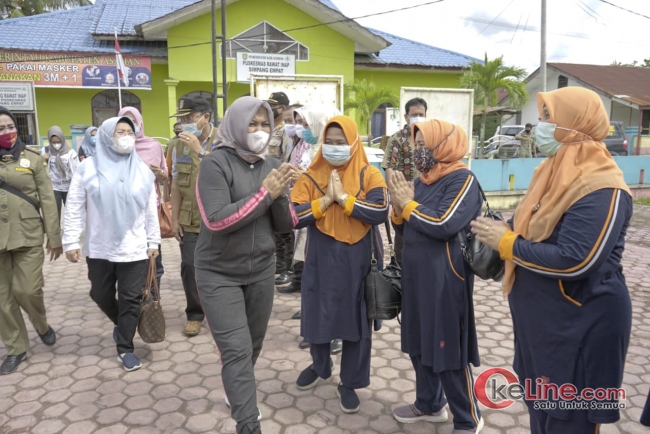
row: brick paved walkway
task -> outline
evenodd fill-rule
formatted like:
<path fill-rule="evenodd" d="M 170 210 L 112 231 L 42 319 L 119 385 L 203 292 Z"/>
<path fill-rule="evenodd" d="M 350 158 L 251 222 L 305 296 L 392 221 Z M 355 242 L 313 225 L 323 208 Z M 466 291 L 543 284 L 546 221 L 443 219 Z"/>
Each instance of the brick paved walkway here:
<path fill-rule="evenodd" d="M 143 433 L 234 433 L 234 424 L 224 403 L 219 361 L 213 342 L 205 327 L 199 336 L 187 339 L 181 332 L 184 322 L 184 296 L 179 275 L 180 257 L 176 243 L 168 240 L 162 245 L 166 270 L 162 288 L 164 309 L 168 327 L 165 343 L 147 345 L 136 339 L 136 353 L 144 363 L 143 369 L 128 374 L 117 364 L 111 326 L 90 299 L 85 265 L 74 265 L 62 260 L 46 264 L 46 301 L 50 323 L 58 333 L 59 340 L 54 348 L 44 346 L 32 330 L 30 357 L 14 375 L 0 377 L 0 433 L 130 434 Z M 418 433 L 449 434 L 452 429 L 452 420 L 440 425 L 424 424 L 400 425 L 391 417 L 391 408 L 414 400 L 414 378 L 409 359 L 399 351 L 400 329 L 397 321 L 387 322 L 381 331 L 374 334 L 371 386 L 360 392 L 361 410 L 356 416 L 341 413 L 335 391 L 337 375 L 310 391 L 299 391 L 294 384 L 299 372 L 311 363 L 308 351 L 298 349 L 300 323 L 290 318 L 300 305 L 299 295 L 281 295 L 277 294 L 263 352 L 257 364 L 258 398 L 263 418 L 263 434 Z M 650 379 L 650 207 L 637 207 L 623 262 L 633 301 L 633 328 L 624 381 L 628 407 L 617 424 L 603 427 L 602 433 L 650 433 L 638 423 Z M 475 290 L 476 315 L 483 366 L 474 369 L 475 375 L 490 367 L 511 367 L 513 355 L 513 336 L 509 310 L 497 284 L 477 280 Z M 529 432 L 527 414 L 521 402 L 503 411 L 482 411 L 486 422 L 485 434 L 516 434 Z M 0 347 L 0 359 L 6 355 L 4 347 Z"/>

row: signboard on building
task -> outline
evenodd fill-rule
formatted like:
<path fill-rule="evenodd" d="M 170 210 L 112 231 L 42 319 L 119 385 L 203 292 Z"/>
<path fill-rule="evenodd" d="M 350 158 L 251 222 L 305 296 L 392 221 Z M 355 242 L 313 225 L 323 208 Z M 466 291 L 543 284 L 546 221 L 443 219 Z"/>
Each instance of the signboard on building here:
<path fill-rule="evenodd" d="M 297 75 L 283 76 L 261 75 L 252 74 L 250 87 L 252 95 L 261 99 L 266 99 L 272 92 L 285 92 L 289 98 L 291 104 L 297 104 L 327 107 L 334 107 L 343 112 L 344 90 L 343 76 L 315 75 Z"/>
<path fill-rule="evenodd" d="M 19 81 L 28 81 L 33 82 L 35 87 L 101 88 L 117 88 L 117 69 L 115 55 L 111 54 L 38 52 L 23 52 L 0 50 L 0 84 Z M 129 78 L 129 86 L 125 87 L 123 81 L 120 85 L 124 88 L 151 89 L 151 58 L 144 56 L 133 56 L 123 55 Z"/>
<path fill-rule="evenodd" d="M 32 112 L 35 110 L 34 103 L 33 84 L 25 82 L 5 83 L 0 82 L 0 106 L 2 106 L 13 112 Z"/>
<path fill-rule="evenodd" d="M 257 53 L 237 52 L 237 82 L 249 83 L 251 74 L 262 75 L 294 75 L 296 72 L 295 55 L 266 53 Z"/>

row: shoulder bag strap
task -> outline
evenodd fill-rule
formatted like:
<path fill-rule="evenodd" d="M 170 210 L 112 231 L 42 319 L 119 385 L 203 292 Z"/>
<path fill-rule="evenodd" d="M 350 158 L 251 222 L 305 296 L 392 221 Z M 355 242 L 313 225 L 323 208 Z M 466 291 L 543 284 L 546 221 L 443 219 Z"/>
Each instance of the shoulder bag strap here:
<path fill-rule="evenodd" d="M 32 205 L 40 215 L 40 208 L 38 204 L 31 198 L 18 189 L 9 184 L 2 178 L 0 178 L 0 188 L 26 201 Z"/>
<path fill-rule="evenodd" d="M 326 195 L 326 192 L 322 190 L 315 180 L 310 175 L 305 172 L 305 173 L 302 174 L 307 177 L 311 180 L 311 181 L 316 187 L 323 195 Z"/>

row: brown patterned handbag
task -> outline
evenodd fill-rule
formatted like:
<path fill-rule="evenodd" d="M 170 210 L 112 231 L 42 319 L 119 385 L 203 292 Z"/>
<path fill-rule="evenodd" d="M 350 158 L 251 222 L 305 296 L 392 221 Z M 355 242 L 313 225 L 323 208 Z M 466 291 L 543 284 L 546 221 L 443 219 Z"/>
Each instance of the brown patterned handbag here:
<path fill-rule="evenodd" d="M 165 320 L 160 301 L 160 293 L 156 276 L 156 262 L 155 258 L 150 258 L 141 305 L 141 313 L 138 324 L 137 330 L 142 340 L 146 343 L 156 343 L 164 341 L 165 337 Z"/>

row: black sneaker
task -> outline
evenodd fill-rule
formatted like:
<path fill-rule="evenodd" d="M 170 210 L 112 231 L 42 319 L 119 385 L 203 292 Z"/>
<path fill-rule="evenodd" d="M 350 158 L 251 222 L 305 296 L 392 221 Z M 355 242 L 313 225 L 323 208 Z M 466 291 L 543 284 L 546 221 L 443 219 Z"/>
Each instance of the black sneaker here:
<path fill-rule="evenodd" d="M 330 351 L 331 355 L 336 355 L 341 353 L 342 351 L 342 340 L 340 339 L 336 339 L 332 341 L 331 342 L 331 346 Z"/>
<path fill-rule="evenodd" d="M 318 383 L 319 377 L 317 373 L 312 369 L 313 365 L 310 365 L 309 367 L 302 371 L 298 378 L 296 382 L 298 389 L 303 390 L 307 390 L 312 388 Z"/>
<path fill-rule="evenodd" d="M 303 339 L 299 344 L 299 348 L 302 349 L 306 349 L 310 347 L 310 345 L 303 337 Z"/>
<path fill-rule="evenodd" d="M 300 292 L 301 290 L 300 286 L 295 284 L 296 283 L 291 283 L 290 285 L 281 287 L 278 287 L 277 290 L 280 293 L 287 294 L 291 293 Z"/>
<path fill-rule="evenodd" d="M 56 335 L 53 329 L 49 326 L 48 325 L 48 330 L 45 334 L 41 335 L 39 333 L 39 336 L 45 345 L 49 346 L 53 346 L 55 344 L 56 340 Z"/>
<path fill-rule="evenodd" d="M 291 283 L 293 279 L 294 274 L 292 270 L 287 270 L 278 276 L 275 280 L 275 284 L 278 285 L 285 285 Z"/>
<path fill-rule="evenodd" d="M 296 320 L 301 319 L 301 311 L 298 311 L 298 312 L 293 315 L 292 315 L 291 319 Z"/>
<path fill-rule="evenodd" d="M 347 388 L 341 384 L 337 388 L 337 394 L 340 399 L 340 407 L 342 411 L 349 414 L 358 412 L 360 408 L 360 402 L 358 397 L 355 391 Z"/>
<path fill-rule="evenodd" d="M 20 364 L 26 359 L 26 352 L 13 357 L 12 355 L 7 356 L 5 360 L 0 367 L 0 375 L 7 375 L 15 372 Z"/>

